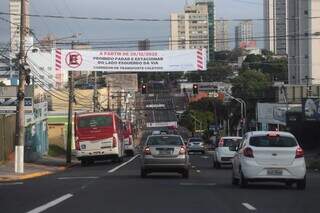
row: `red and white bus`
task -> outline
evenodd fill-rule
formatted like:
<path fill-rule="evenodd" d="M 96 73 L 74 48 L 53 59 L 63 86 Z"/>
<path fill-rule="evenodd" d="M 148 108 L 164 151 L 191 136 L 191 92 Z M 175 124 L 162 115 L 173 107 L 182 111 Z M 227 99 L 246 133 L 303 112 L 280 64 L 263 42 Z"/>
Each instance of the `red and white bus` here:
<path fill-rule="evenodd" d="M 76 157 L 80 160 L 82 165 L 87 165 L 88 163 L 92 163 L 96 160 L 100 160 L 111 159 L 119 161 L 122 161 L 124 156 L 123 129 L 123 125 L 120 119 L 116 113 L 112 112 L 100 112 L 98 113 L 83 113 L 75 115 L 75 139 Z"/>
<path fill-rule="evenodd" d="M 126 121 L 125 124 L 124 133 L 124 137 L 125 151 L 126 155 L 130 155 L 133 156 L 134 154 L 134 150 L 133 133 L 133 129 L 132 125 L 130 121 Z"/>

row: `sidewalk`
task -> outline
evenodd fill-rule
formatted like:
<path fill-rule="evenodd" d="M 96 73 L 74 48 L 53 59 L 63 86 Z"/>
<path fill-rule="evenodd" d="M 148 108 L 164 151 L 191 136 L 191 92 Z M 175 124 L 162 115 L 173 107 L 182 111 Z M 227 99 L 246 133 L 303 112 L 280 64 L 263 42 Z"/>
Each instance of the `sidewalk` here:
<path fill-rule="evenodd" d="M 22 174 L 16 174 L 14 171 L 14 161 L 9 161 L 4 164 L 0 164 L 0 182 L 15 181 L 19 181 L 52 174 L 62 171 L 66 170 L 66 169 L 76 165 L 80 162 L 75 159 L 72 159 L 72 163 L 68 166 L 65 162 L 65 158 L 63 157 L 57 157 L 43 156 L 42 159 L 41 159 L 34 163 L 25 163 L 24 166 L 24 173 Z"/>

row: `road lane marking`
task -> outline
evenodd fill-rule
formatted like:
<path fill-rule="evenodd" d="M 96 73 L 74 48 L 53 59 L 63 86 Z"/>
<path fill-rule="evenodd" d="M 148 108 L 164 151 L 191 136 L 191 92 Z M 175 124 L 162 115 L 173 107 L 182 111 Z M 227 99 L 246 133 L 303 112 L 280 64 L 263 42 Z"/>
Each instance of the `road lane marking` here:
<path fill-rule="evenodd" d="M 197 174 L 198 173 L 202 172 L 200 170 L 196 170 Z"/>
<path fill-rule="evenodd" d="M 17 185 L 21 185 L 24 183 L 22 182 L 12 182 L 8 183 L 0 183 L 0 186 L 8 186 Z"/>
<path fill-rule="evenodd" d="M 242 203 L 243 206 L 247 208 L 247 209 L 252 211 L 256 211 L 256 208 L 251 205 L 248 203 Z"/>
<path fill-rule="evenodd" d="M 201 156 L 201 158 L 206 159 L 210 158 L 207 156 Z"/>
<path fill-rule="evenodd" d="M 182 182 L 184 183 L 180 183 L 179 185 L 184 186 L 215 186 L 218 184 L 214 183 L 194 183 Z"/>
<path fill-rule="evenodd" d="M 89 176 L 87 177 L 60 177 L 56 179 L 61 180 L 66 180 L 81 179 L 97 179 L 100 177 L 93 176 Z"/>
<path fill-rule="evenodd" d="M 137 155 L 133 157 L 129 160 L 114 168 L 108 171 L 108 173 L 112 173 L 116 171 L 122 167 L 128 164 L 134 160 L 141 155 L 138 155 L 140 154 Z"/>
<path fill-rule="evenodd" d="M 192 166 L 192 169 L 196 168 L 196 166 Z"/>
<path fill-rule="evenodd" d="M 74 195 L 69 193 L 69 194 L 64 195 L 50 202 L 36 208 L 27 212 L 28 213 L 40 213 L 60 203 L 72 197 Z"/>

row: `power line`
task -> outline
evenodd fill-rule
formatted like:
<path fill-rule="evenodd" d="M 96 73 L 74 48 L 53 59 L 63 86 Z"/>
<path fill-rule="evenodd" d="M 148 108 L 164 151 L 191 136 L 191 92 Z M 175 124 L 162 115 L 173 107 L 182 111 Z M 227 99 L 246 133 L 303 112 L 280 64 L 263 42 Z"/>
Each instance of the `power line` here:
<path fill-rule="evenodd" d="M 134 21 L 145 22 L 169 22 L 173 21 L 177 22 L 182 20 L 176 19 L 178 20 L 172 19 L 168 19 L 148 18 L 122 18 L 102 17 L 98 17 L 78 16 L 71 16 L 55 15 L 51 15 L 31 14 L 26 14 L 26 16 L 38 18 L 45 18 L 60 19 L 64 19 L 85 20 L 106 21 L 119 21 L 130 22 Z M 248 21 L 248 20 L 252 21 L 256 21 L 277 20 L 284 20 L 279 18 L 277 19 L 256 18 L 255 18 L 251 18 L 253 19 L 222 19 L 222 20 L 231 22 L 234 21 L 238 22 L 239 21 Z M 20 14 L 0 11 L 0 15 L 5 15 L 20 16 Z M 207 19 L 199 19 L 195 20 L 193 19 L 191 20 L 183 20 L 186 21 L 207 21 Z M 297 18 L 286 18 L 286 20 L 299 20 L 298 16 Z M 316 17 L 308 17 L 308 19 L 316 19 L 320 18 L 320 17 L 314 16 Z"/>

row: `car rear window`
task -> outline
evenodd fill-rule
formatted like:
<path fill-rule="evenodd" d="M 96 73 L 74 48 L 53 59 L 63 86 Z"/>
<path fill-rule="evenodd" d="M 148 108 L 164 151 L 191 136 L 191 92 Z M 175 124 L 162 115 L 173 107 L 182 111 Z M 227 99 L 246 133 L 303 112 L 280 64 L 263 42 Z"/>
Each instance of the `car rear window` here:
<path fill-rule="evenodd" d="M 255 137 L 251 137 L 249 143 L 251 146 L 260 147 L 293 147 L 297 146 L 297 143 L 295 139 L 291 137 L 281 136 L 271 136 L 273 137 L 267 136 L 253 136 Z"/>
<path fill-rule="evenodd" d="M 178 146 L 183 145 L 183 142 L 179 136 L 152 136 L 154 137 L 150 137 L 147 142 L 147 145 L 167 145 Z"/>
<path fill-rule="evenodd" d="M 84 117 L 79 119 L 78 124 L 79 128 L 85 128 L 102 127 L 108 127 L 113 125 L 112 118 L 111 116 L 97 116 L 93 117 L 89 116 L 91 117 Z"/>
<path fill-rule="evenodd" d="M 201 138 L 192 138 L 188 141 L 191 142 L 203 142 Z"/>
<path fill-rule="evenodd" d="M 238 146 L 240 144 L 241 140 L 242 139 L 229 138 L 227 139 L 223 139 L 224 142 L 223 145 L 225 147 Z"/>

